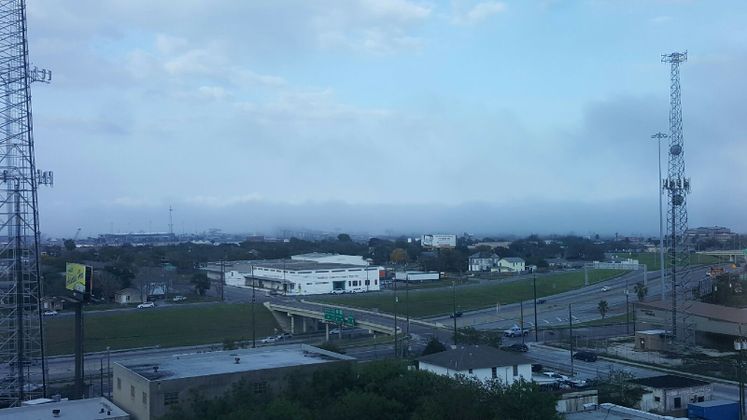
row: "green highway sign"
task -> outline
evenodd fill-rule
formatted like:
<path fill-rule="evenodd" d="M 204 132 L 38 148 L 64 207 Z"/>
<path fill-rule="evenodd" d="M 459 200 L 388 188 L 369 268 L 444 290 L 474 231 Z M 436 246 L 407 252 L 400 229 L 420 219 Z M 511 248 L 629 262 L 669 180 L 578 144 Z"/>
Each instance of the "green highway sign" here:
<path fill-rule="evenodd" d="M 345 316 L 343 310 L 338 308 L 331 308 L 329 309 L 325 309 L 324 314 L 324 321 L 337 324 L 341 324 L 351 326 L 355 326 L 355 319 L 352 315 Z"/>

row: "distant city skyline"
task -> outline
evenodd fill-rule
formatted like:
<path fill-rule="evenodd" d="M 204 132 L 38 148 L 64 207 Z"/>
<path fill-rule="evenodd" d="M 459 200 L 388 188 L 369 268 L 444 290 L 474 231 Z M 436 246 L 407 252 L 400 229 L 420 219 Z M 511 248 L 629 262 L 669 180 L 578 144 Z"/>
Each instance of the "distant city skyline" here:
<path fill-rule="evenodd" d="M 658 234 L 656 143 L 649 136 L 668 129 L 669 66 L 660 62 L 660 54 L 689 50 L 689 61 L 681 67 L 686 168 L 693 184 L 688 203 L 690 226 L 719 225 L 747 233 L 747 158 L 747 121 L 743 117 L 747 61 L 747 3 L 736 1 L 713 3 L 690 0 L 578 1 L 430 1 L 386 0 L 245 2 L 193 0 L 179 3 L 149 0 L 118 2 L 41 0 L 28 3 L 29 48 L 32 64 L 53 70 L 52 85 L 32 87 L 37 167 L 55 171 L 55 188 L 38 192 L 42 233 L 71 238 L 79 226 L 84 236 L 114 231 L 168 230 L 168 206 L 174 205 L 174 231 L 201 231 L 214 227 L 229 232 L 268 232 L 283 226 L 355 232 L 414 231 L 496 233 Z"/>

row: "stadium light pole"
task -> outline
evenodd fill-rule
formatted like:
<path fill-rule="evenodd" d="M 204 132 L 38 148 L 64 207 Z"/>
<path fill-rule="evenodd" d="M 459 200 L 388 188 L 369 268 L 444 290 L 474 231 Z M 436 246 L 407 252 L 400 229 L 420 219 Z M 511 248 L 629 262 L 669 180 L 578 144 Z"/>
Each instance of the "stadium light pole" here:
<path fill-rule="evenodd" d="M 665 277 L 664 254 L 664 248 L 663 237 L 664 233 L 663 228 L 663 211 L 662 198 L 663 194 L 662 187 L 661 162 L 661 140 L 667 138 L 667 134 L 660 132 L 652 135 L 651 138 L 657 140 L 658 144 L 658 175 L 659 197 L 659 224 L 660 232 L 659 242 L 660 264 L 661 297 L 663 301 L 665 297 Z"/>

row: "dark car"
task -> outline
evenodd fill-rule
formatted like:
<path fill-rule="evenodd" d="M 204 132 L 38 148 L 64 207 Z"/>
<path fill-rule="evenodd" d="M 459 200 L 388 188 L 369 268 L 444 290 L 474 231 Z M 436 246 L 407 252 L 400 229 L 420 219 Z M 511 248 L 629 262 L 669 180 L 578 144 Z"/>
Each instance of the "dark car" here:
<path fill-rule="evenodd" d="M 581 351 L 574 354 L 572 358 L 588 362 L 593 362 L 597 361 L 597 357 L 596 353 L 588 351 Z"/>
<path fill-rule="evenodd" d="M 517 343 L 516 343 L 511 345 L 502 347 L 502 349 L 506 351 L 519 352 L 528 352 L 528 348 L 525 344 Z"/>
<path fill-rule="evenodd" d="M 450 315 L 450 318 L 457 318 L 462 316 L 463 314 L 463 312 L 455 312 Z"/>
<path fill-rule="evenodd" d="M 531 371 L 535 373 L 539 373 L 542 372 L 543 368 L 544 367 L 540 364 L 536 364 L 536 363 L 531 365 Z"/>
<path fill-rule="evenodd" d="M 537 304 L 542 304 L 546 303 L 546 300 L 544 299 L 538 299 L 537 302 Z"/>

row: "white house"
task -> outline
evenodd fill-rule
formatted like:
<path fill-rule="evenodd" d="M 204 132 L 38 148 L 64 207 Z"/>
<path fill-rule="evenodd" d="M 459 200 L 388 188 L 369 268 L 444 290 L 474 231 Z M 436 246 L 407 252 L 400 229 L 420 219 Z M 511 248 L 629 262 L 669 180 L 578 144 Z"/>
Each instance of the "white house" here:
<path fill-rule="evenodd" d="M 661 413 L 667 413 L 686 410 L 688 403 L 694 403 L 712 400 L 713 388 L 712 383 L 681 376 L 668 374 L 652 377 L 635 379 L 630 381 L 642 386 L 645 391 L 641 398 L 640 405 L 641 409 L 645 411 L 653 411 Z"/>
<path fill-rule="evenodd" d="M 490 252 L 477 252 L 469 256 L 469 271 L 475 272 L 490 271 L 494 268 L 497 267 L 501 258 L 494 253 Z"/>
<path fill-rule="evenodd" d="M 532 381 L 531 361 L 521 354 L 507 352 L 487 346 L 463 346 L 458 348 L 423 356 L 418 359 L 419 369 L 441 375 L 452 377 L 462 376 L 475 378 L 481 381 L 499 380 L 504 384 L 510 385 L 521 379 Z"/>
<path fill-rule="evenodd" d="M 522 258 L 516 257 L 508 257 L 500 259 L 498 263 L 500 271 L 521 272 L 525 271 L 525 262 Z"/>

